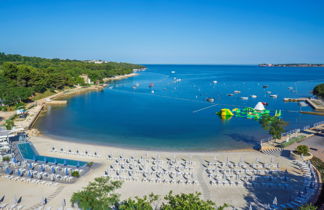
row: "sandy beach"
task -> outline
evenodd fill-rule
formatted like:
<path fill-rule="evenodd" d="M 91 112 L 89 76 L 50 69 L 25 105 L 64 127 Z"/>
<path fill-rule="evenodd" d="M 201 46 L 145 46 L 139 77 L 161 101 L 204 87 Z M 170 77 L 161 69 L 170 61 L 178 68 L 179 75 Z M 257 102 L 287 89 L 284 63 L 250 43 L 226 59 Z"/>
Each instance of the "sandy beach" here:
<path fill-rule="evenodd" d="M 246 163 L 252 163 L 256 161 L 256 157 L 260 162 L 268 162 L 272 161 L 280 164 L 280 171 L 286 171 L 300 177 L 300 172 L 296 170 L 288 159 L 279 156 L 275 157 L 263 154 L 257 151 L 237 151 L 211 152 L 207 153 L 203 152 L 163 152 L 127 149 L 63 141 L 43 136 L 31 137 L 30 141 L 33 143 L 38 152 L 42 155 L 80 160 L 95 163 L 94 167 L 86 174 L 78 179 L 74 184 L 60 184 L 57 186 L 44 186 L 30 183 L 25 184 L 24 191 L 20 191 L 20 184 L 11 180 L 1 177 L 0 188 L 5 189 L 10 186 L 11 190 L 5 193 L 11 200 L 15 196 L 23 196 L 24 200 L 23 204 L 27 207 L 31 207 L 37 205 L 40 201 L 42 197 L 51 197 L 47 206 L 55 207 L 56 208 L 61 206 L 64 199 L 69 200 L 74 192 L 80 190 L 96 177 L 103 176 L 111 163 L 108 159 L 108 155 L 115 157 L 121 156 L 138 158 L 142 157 L 147 158 L 156 158 L 162 160 L 168 158 L 176 160 L 186 159 L 192 161 L 193 175 L 197 177 L 198 183 L 193 185 L 162 183 L 153 183 L 137 181 L 124 181 L 122 188 L 118 191 L 123 199 L 136 196 L 141 196 L 146 195 L 152 192 L 159 195 L 165 195 L 171 190 L 176 193 L 201 192 L 204 199 L 210 199 L 214 201 L 218 204 L 228 203 L 236 207 L 245 207 L 248 203 L 247 197 L 253 196 L 247 188 L 230 186 L 226 187 L 216 187 L 209 184 L 208 178 L 202 167 L 206 160 L 209 161 L 217 160 L 226 162 L 227 160 L 237 162 L 243 159 Z M 97 153 L 99 157 L 92 157 L 74 154 L 77 149 L 81 154 L 87 150 L 90 154 Z M 62 149 L 65 151 L 71 150 L 72 154 L 52 151 L 53 146 L 58 151 Z M 286 195 L 280 191 L 273 190 L 273 193 L 280 193 L 281 199 L 285 199 Z M 53 196 L 51 196 L 55 191 L 59 191 Z M 33 189 L 32 193 L 27 189 Z M 70 203 L 67 202 L 70 207 Z"/>

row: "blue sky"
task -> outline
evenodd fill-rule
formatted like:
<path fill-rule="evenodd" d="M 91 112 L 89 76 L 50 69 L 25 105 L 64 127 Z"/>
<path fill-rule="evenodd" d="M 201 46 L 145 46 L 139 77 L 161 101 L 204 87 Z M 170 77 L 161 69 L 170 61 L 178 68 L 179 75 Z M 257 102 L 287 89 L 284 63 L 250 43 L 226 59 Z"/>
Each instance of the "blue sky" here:
<path fill-rule="evenodd" d="M 99 59 L 137 63 L 204 64 L 254 64 L 266 62 L 273 63 L 305 62 L 312 63 L 324 63 L 324 1 L 320 0 L 213 0 L 90 0 L 27 0 L 0 0 L 0 51 L 19 54 L 52 58 L 89 59 Z"/>

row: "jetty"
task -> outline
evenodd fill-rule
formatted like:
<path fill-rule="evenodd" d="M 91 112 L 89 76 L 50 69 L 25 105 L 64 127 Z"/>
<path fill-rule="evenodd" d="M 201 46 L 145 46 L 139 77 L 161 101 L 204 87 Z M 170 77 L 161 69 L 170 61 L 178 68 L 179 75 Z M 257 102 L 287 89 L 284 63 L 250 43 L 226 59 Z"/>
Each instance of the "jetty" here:
<path fill-rule="evenodd" d="M 284 102 L 305 102 L 311 106 L 311 107 L 317 111 L 324 111 L 324 102 L 318 99 L 304 98 L 284 98 Z"/>

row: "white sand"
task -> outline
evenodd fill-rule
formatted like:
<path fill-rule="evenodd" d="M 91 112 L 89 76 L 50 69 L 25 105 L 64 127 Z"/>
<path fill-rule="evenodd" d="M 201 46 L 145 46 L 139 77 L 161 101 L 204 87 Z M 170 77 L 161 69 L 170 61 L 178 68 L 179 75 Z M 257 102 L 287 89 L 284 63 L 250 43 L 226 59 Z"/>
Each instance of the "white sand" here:
<path fill-rule="evenodd" d="M 130 197 L 147 195 L 152 192 L 159 195 L 165 195 L 171 190 L 177 193 L 202 192 L 203 198 L 213 200 L 218 204 L 229 203 L 237 207 L 243 207 L 247 205 L 245 197 L 249 193 L 245 187 L 217 187 L 209 185 L 207 175 L 203 173 L 201 163 L 205 160 L 213 160 L 216 156 L 216 159 L 226 161 L 227 156 L 230 161 L 239 161 L 242 156 L 245 161 L 254 162 L 257 156 L 261 161 L 269 162 L 271 157 L 256 151 L 218 152 L 163 152 L 125 149 L 112 147 L 62 141 L 52 139 L 44 136 L 39 137 L 32 137 L 31 141 L 34 145 L 39 153 L 43 155 L 95 162 L 97 166 L 92 169 L 86 174 L 80 178 L 74 184 L 60 184 L 65 187 L 61 192 L 56 195 L 53 199 L 49 200 L 48 206 L 55 207 L 60 207 L 64 198 L 69 201 L 73 192 L 80 190 L 96 177 L 103 176 L 105 171 L 108 167 L 108 162 L 107 155 L 110 154 L 116 157 L 120 155 L 127 157 L 133 156 L 138 158 L 142 156 L 155 157 L 162 159 L 167 157 L 180 159 L 183 158 L 192 160 L 195 174 L 201 173 L 202 180 L 197 184 L 192 185 L 178 184 L 153 183 L 129 181 L 124 182 L 122 188 L 118 191 L 123 199 Z M 28 198 L 23 200 L 22 204 L 29 207 L 39 203 L 42 197 L 47 197 L 58 188 L 54 186 L 43 186 L 35 184 L 19 184 L 4 178 L 0 180 L 1 194 L 6 194 L 9 201 L 12 200 L 14 195 L 21 196 Z M 82 153 L 87 150 L 92 155 L 95 151 L 102 157 L 88 157 L 76 155 L 65 154 L 51 151 L 53 146 L 58 150 L 62 148 L 66 151 L 70 149 L 75 152 L 77 149 Z M 274 162 L 280 162 L 280 166 L 282 170 L 288 169 L 289 171 L 293 171 L 290 161 L 281 157 L 273 157 Z"/>

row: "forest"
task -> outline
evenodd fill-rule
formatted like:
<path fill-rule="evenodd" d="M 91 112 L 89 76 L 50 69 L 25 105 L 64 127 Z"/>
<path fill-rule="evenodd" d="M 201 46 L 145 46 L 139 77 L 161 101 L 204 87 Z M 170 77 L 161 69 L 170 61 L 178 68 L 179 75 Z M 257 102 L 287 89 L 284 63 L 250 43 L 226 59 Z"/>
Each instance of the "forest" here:
<path fill-rule="evenodd" d="M 46 91 L 62 90 L 67 87 L 72 87 L 76 85 L 85 85 L 83 79 L 79 76 L 86 73 L 94 83 L 101 83 L 104 78 L 131 73 L 135 69 L 144 68 L 144 66 L 134 64 L 113 62 L 96 63 L 80 60 L 58 59 L 51 59 L 36 57 L 20 56 L 22 55 L 0 53 L 0 105 L 7 106 L 13 106 L 17 104 L 30 101 L 35 94 L 42 93 Z"/>

